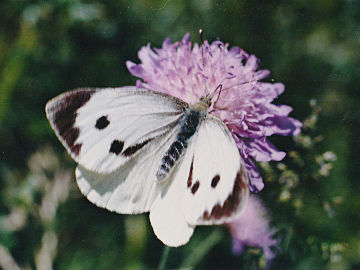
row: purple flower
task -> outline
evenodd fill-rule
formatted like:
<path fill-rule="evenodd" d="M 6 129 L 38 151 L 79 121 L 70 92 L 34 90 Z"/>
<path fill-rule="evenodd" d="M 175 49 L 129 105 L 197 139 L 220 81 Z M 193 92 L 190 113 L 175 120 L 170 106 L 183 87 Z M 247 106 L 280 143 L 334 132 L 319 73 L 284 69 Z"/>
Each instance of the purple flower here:
<path fill-rule="evenodd" d="M 236 254 L 241 254 L 245 245 L 259 247 L 263 248 L 264 255 L 268 262 L 269 262 L 274 258 L 275 254 L 270 248 L 279 242 L 273 238 L 273 231 L 269 227 L 269 223 L 266 211 L 262 204 L 260 200 L 253 195 L 251 195 L 248 200 L 245 206 L 241 215 L 230 223 L 229 226 L 233 241 L 233 252 Z"/>
<path fill-rule="evenodd" d="M 140 50 L 138 54 L 141 64 L 136 64 L 130 61 L 126 63 L 131 74 L 142 79 L 137 81 L 137 86 L 154 90 L 175 96 L 189 103 L 195 103 L 206 94 L 214 91 L 221 83 L 222 89 L 216 103 L 210 109 L 211 113 L 220 118 L 227 126 L 232 133 L 248 171 L 249 179 L 249 187 L 251 191 L 258 192 L 263 188 L 264 184 L 253 160 L 260 161 L 280 160 L 284 158 L 285 153 L 275 148 L 266 138 L 272 134 L 289 135 L 297 135 L 302 125 L 298 120 L 288 117 L 292 107 L 284 105 L 277 105 L 270 103 L 284 91 L 284 85 L 280 83 L 269 83 L 259 81 L 269 76 L 270 72 L 266 70 L 258 70 L 259 64 L 258 59 L 237 47 L 230 47 L 219 40 L 209 44 L 206 40 L 201 47 L 196 43 L 192 46 L 187 33 L 181 42 L 172 43 L 169 39 L 165 39 L 161 49 L 151 49 L 150 44 Z"/>

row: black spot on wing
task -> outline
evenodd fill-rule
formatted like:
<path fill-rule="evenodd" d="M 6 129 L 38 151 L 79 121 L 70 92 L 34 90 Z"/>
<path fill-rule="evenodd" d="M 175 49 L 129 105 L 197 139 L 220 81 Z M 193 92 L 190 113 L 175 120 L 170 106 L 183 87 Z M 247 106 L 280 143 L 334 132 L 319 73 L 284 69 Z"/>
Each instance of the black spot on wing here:
<path fill-rule="evenodd" d="M 130 146 L 121 154 L 127 157 L 132 155 L 136 153 L 136 152 L 142 148 L 153 139 L 149 139 L 141 143 L 131 146 Z"/>
<path fill-rule="evenodd" d="M 191 188 L 191 193 L 194 194 L 196 193 L 199 188 L 200 184 L 201 183 L 197 180 Z"/>
<path fill-rule="evenodd" d="M 108 116 L 103 116 L 99 118 L 98 118 L 96 122 L 95 127 L 98 129 L 102 129 L 106 128 L 109 124 L 110 123 L 107 117 Z"/>
<path fill-rule="evenodd" d="M 74 126 L 77 115 L 77 110 L 86 104 L 92 95 L 96 91 L 92 90 L 82 90 L 66 93 L 65 97 L 53 104 L 53 107 L 48 110 L 55 111 L 53 118 L 53 122 L 60 136 L 65 142 L 72 152 L 77 156 L 79 155 L 81 148 L 81 144 L 74 145 L 74 144 L 80 133 L 79 129 Z"/>
<path fill-rule="evenodd" d="M 120 154 L 123 148 L 124 144 L 124 142 L 122 142 L 124 141 L 114 140 L 111 145 L 110 148 L 109 152 L 118 155 Z"/>
<path fill-rule="evenodd" d="M 219 175 L 215 175 L 217 176 L 214 176 L 211 183 L 211 187 L 214 188 L 216 187 L 220 180 L 220 176 Z"/>

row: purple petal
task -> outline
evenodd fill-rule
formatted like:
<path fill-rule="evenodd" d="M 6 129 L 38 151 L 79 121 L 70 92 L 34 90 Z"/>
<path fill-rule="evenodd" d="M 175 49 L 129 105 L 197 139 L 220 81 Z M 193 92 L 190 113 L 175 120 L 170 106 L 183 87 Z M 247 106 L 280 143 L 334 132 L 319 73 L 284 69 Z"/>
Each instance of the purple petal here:
<path fill-rule="evenodd" d="M 264 255 L 268 262 L 275 257 L 275 253 L 271 249 L 271 247 L 277 245 L 278 241 L 273 238 L 274 231 L 270 229 L 269 221 L 266 210 L 259 199 L 253 195 L 251 195 L 248 200 L 245 206 L 241 215 L 229 224 L 230 231 L 232 236 L 233 244 L 233 252 L 238 255 L 241 254 L 245 245 L 250 246 L 256 247 L 260 247 L 263 249 Z"/>
<path fill-rule="evenodd" d="M 263 162 L 267 162 L 273 160 L 278 161 L 282 160 L 285 156 L 286 155 L 284 152 L 280 151 L 273 146 L 264 136 L 263 138 L 259 139 L 252 139 L 246 142 L 245 144 L 248 150 L 249 155 L 253 157 L 256 161 Z"/>
<path fill-rule="evenodd" d="M 298 135 L 302 126 L 301 122 L 288 116 L 292 108 L 285 105 L 277 105 L 270 103 L 284 92 L 285 86 L 281 83 L 267 83 L 258 81 L 270 75 L 269 70 L 259 70 L 259 61 L 255 55 L 250 55 L 238 47 L 229 48 L 229 45 L 218 40 L 210 44 L 205 40 L 202 47 L 195 43 L 192 47 L 189 34 L 185 34 L 181 42 L 172 43 L 170 39 L 165 39 L 161 48 L 152 50 L 149 44 L 141 49 L 138 54 L 141 64 L 136 64 L 127 60 L 126 64 L 131 74 L 140 78 L 136 85 L 172 95 L 181 99 L 188 103 L 193 104 L 199 101 L 199 98 L 214 90 L 221 84 L 223 88 L 215 108 L 211 107 L 211 113 L 218 117 L 226 124 L 232 133 L 247 167 L 250 182 L 249 187 L 251 191 L 257 192 L 263 188 L 263 182 L 253 160 L 260 161 L 281 160 L 286 154 L 276 149 L 266 138 L 274 134 L 283 135 Z"/>
<path fill-rule="evenodd" d="M 295 135 L 295 136 L 299 134 L 302 126 L 301 122 L 293 118 L 282 116 L 275 115 L 272 117 L 267 118 L 264 122 L 268 127 L 265 134 L 267 136 L 269 136 L 273 134 L 286 135 Z"/>
<path fill-rule="evenodd" d="M 255 72 L 254 77 L 256 80 L 260 80 L 265 78 L 269 76 L 270 75 L 270 71 L 268 70 L 262 70 Z"/>
<path fill-rule="evenodd" d="M 141 65 L 138 65 L 130 61 L 126 61 L 126 65 L 132 75 L 136 76 L 141 77 L 144 72 L 144 70 Z"/>
<path fill-rule="evenodd" d="M 255 193 L 259 192 L 263 189 L 264 185 L 262 178 L 255 164 L 250 158 L 244 160 L 245 162 L 245 166 L 247 170 L 249 179 L 249 187 L 250 191 Z"/>

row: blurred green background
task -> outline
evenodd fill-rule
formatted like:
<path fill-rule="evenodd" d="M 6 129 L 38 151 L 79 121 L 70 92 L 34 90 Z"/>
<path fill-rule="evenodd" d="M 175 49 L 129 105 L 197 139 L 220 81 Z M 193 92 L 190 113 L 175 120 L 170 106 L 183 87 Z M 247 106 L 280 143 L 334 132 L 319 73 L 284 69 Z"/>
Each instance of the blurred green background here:
<path fill-rule="evenodd" d="M 153 269 L 157 267 L 164 247 L 154 236 L 146 214 L 134 216 L 118 215 L 96 207 L 81 195 L 75 183 L 73 174 L 75 166 L 51 130 L 44 112 L 46 101 L 62 92 L 79 87 L 113 87 L 135 84 L 136 79 L 130 75 L 125 66 L 126 59 L 138 63 L 137 53 L 140 48 L 150 42 L 153 47 L 160 47 L 163 40 L 168 36 L 174 41 L 180 40 L 189 31 L 193 42 L 199 42 L 198 28 L 204 29 L 204 38 L 213 41 L 218 37 L 232 46 L 238 46 L 261 59 L 263 68 L 272 70 L 271 77 L 286 85 L 286 91 L 275 103 L 291 105 L 294 109 L 291 116 L 305 122 L 303 132 L 297 139 L 274 136 L 271 140 L 278 148 L 289 153 L 282 163 L 259 164 L 265 181 L 265 189 L 259 194 L 269 211 L 276 234 L 281 243 L 277 250 L 278 256 L 272 261 L 272 269 L 360 269 L 360 195 L 358 182 L 360 162 L 360 108 L 359 82 L 360 66 L 360 0 L 306 0 L 284 1 L 234 0 L 216 1 L 212 0 L 104 1 L 53 0 L 48 1 L 2 0 L 0 4 L 0 268 L 9 269 L 105 269 Z M 198 227 L 189 244 L 180 248 L 170 250 L 167 267 L 172 268 L 187 267 L 195 269 L 263 269 L 265 264 L 261 249 L 249 247 L 241 256 L 232 255 L 231 236 L 225 227 Z"/>

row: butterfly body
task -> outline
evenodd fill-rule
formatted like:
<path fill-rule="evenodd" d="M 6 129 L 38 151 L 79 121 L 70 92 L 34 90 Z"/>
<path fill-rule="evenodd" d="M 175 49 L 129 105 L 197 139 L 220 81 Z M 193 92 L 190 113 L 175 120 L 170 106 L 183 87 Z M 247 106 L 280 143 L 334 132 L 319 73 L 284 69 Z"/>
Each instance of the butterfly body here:
<path fill-rule="evenodd" d="M 231 133 L 222 121 L 208 112 L 212 104 L 212 96 L 206 95 L 193 105 L 176 98 L 159 92 L 133 87 L 99 89 L 79 89 L 62 94 L 48 102 L 46 106 L 46 113 L 52 128 L 71 156 L 78 164 L 76 171 L 76 181 L 82 193 L 92 202 L 98 206 L 123 214 L 132 214 L 150 212 L 150 220 L 156 236 L 167 245 L 176 246 L 185 244 L 191 236 L 196 225 L 224 224 L 240 214 L 248 195 L 248 176 L 243 162 Z"/>
<path fill-rule="evenodd" d="M 184 115 L 180 122 L 180 130 L 177 135 L 175 141 L 171 145 L 162 160 L 159 169 L 157 173 L 157 179 L 161 180 L 167 176 L 177 161 L 183 154 L 185 152 L 188 145 L 188 142 L 198 129 L 200 123 L 206 118 L 208 106 L 204 101 L 200 101 L 194 105 L 184 109 Z"/>

